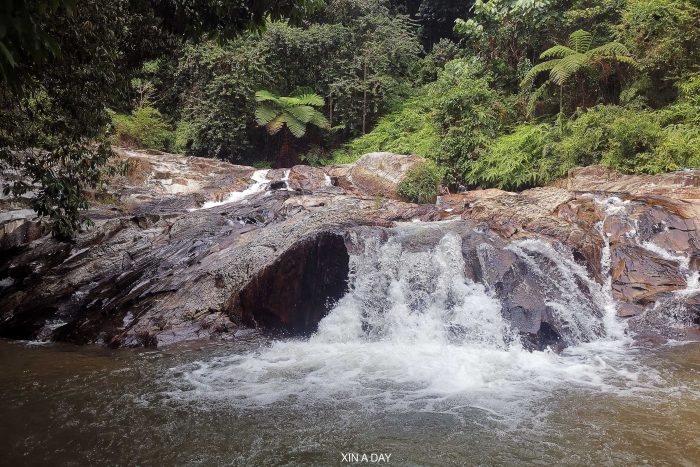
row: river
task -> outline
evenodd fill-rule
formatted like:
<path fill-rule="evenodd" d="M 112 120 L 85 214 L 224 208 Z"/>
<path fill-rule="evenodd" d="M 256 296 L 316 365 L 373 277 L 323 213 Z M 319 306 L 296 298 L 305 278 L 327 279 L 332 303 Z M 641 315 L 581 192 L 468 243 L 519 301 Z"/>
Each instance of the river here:
<path fill-rule="evenodd" d="M 351 257 L 350 290 L 321 321 L 315 335 L 301 339 L 266 336 L 250 330 L 239 330 L 229 342 L 180 345 L 157 350 L 115 350 L 44 343 L 0 341 L 0 440 L 5 465 L 338 465 L 351 454 L 386 459 L 393 465 L 697 465 L 700 457 L 700 344 L 673 342 L 652 347 L 639 346 L 616 312 L 607 286 L 595 283 L 567 252 L 535 240 L 516 241 L 509 248 L 538 274 L 552 314 L 551 318 L 566 345 L 564 351 L 530 351 L 504 318 L 499 300 L 483 285 L 466 278 L 461 237 L 450 232 L 440 233 L 434 247 L 424 248 L 425 225 L 403 225 L 389 241 L 366 239 L 364 249 Z M 478 250 L 487 261 L 489 249 Z"/>

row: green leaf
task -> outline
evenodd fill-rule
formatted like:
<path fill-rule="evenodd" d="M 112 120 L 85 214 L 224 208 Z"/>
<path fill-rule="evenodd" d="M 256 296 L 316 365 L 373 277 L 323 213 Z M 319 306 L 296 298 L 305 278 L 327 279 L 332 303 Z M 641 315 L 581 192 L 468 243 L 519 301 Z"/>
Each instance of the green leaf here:
<path fill-rule="evenodd" d="M 561 45 L 556 45 L 543 52 L 540 56 L 541 59 L 562 58 L 577 53 L 576 51 L 568 47 Z"/>
<path fill-rule="evenodd" d="M 264 126 L 268 124 L 278 116 L 280 112 L 272 107 L 268 105 L 264 105 L 256 108 L 255 115 L 256 121 L 259 125 Z"/>
<path fill-rule="evenodd" d="M 572 49 L 580 53 L 584 53 L 590 49 L 592 42 L 592 34 L 587 31 L 583 30 L 578 30 L 569 35 L 569 43 Z"/>
<path fill-rule="evenodd" d="M 255 96 L 255 100 L 258 102 L 263 102 L 270 101 L 274 102 L 279 103 L 279 97 L 275 95 L 271 92 L 266 90 L 260 90 L 256 92 Z"/>
<path fill-rule="evenodd" d="M 296 138 L 300 138 L 304 136 L 306 132 L 306 122 L 303 122 L 295 118 L 289 114 L 286 122 L 288 127 L 290 131 Z"/>

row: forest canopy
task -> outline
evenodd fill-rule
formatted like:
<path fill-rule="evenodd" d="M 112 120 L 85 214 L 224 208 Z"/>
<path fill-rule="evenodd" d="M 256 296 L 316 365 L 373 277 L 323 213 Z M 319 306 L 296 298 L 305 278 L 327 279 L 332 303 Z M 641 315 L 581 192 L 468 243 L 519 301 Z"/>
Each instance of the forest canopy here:
<path fill-rule="evenodd" d="M 696 0 L 313 0 L 285 2 L 235 0 L 231 2 L 165 0 L 3 1 L 0 22 L 0 160 L 4 172 L 17 174 L 13 183 L 3 188 L 16 195 L 34 190 L 33 208 L 51 220 L 55 234 L 68 237 L 84 222 L 79 213 L 87 207 L 85 192 L 98 188 L 119 167 L 112 162 L 110 144 L 148 148 L 260 166 L 347 163 L 366 153 L 379 150 L 422 155 L 432 161 L 429 169 L 413 175 L 415 186 L 402 187 L 408 198 L 421 199 L 426 180 L 432 186 L 437 175 L 442 184 L 517 190 L 544 184 L 578 165 L 603 164 L 626 173 L 657 173 L 700 165 L 700 3 Z M 273 96 L 285 110 L 261 120 L 260 92 Z M 311 100 L 284 107 L 302 96 L 317 96 Z"/>

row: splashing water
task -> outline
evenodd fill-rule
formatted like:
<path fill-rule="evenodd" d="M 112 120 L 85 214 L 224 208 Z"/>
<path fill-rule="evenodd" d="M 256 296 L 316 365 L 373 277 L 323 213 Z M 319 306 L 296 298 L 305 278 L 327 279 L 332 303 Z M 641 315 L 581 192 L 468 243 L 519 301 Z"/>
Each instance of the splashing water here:
<path fill-rule="evenodd" d="M 363 253 L 351 256 L 350 290 L 321 322 L 316 334 L 306 340 L 280 340 L 248 354 L 212 358 L 173 369 L 169 382 L 176 387 L 167 394 L 174 399 L 200 403 L 204 400 L 241 406 L 256 407 L 278 403 L 291 404 L 360 404 L 364 409 L 380 407 L 384 410 L 450 410 L 455 407 L 471 406 L 493 412 L 517 412 L 523 405 L 523 398 L 532 400 L 557 387 L 612 388 L 638 380 L 634 364 L 627 361 L 623 333 L 608 307 L 605 294 L 574 261 L 542 242 L 524 241 L 512 247 L 539 271 L 544 260 L 554 263 L 558 272 L 547 286 L 564 288 L 570 298 L 566 302 L 550 304 L 562 323 L 569 322 L 577 342 L 559 355 L 551 351 L 531 352 L 524 349 L 517 334 L 502 317 L 500 302 L 486 291 L 485 287 L 466 278 L 461 236 L 449 232 L 429 251 L 415 251 L 401 243 L 400 235 L 382 243 L 376 239 L 366 240 Z M 576 286 L 583 281 L 594 297 L 581 306 L 575 302 L 585 295 Z M 585 319 L 576 315 L 583 310 Z"/>
<path fill-rule="evenodd" d="M 267 176 L 269 169 L 257 170 L 250 176 L 254 183 L 244 190 L 240 191 L 232 192 L 224 199 L 220 201 L 211 201 L 205 202 L 200 209 L 208 209 L 214 207 L 232 203 L 240 201 L 264 190 L 265 188 L 270 182 L 267 178 Z"/>

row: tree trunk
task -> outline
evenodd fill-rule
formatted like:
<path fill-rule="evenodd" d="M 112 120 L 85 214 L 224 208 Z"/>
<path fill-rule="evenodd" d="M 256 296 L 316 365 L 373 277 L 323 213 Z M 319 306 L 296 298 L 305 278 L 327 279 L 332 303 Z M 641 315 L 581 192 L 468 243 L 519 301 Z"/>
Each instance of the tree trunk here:
<path fill-rule="evenodd" d="M 277 162 L 277 168 L 283 168 L 292 167 L 294 164 L 295 155 L 289 131 L 284 128 L 282 136 L 282 143 L 278 157 Z"/>
<path fill-rule="evenodd" d="M 367 61 L 365 58 L 364 67 L 364 73 L 363 82 L 364 86 L 363 95 L 363 101 L 362 122 L 362 133 L 365 134 L 366 132 L 366 126 L 367 104 Z"/>

